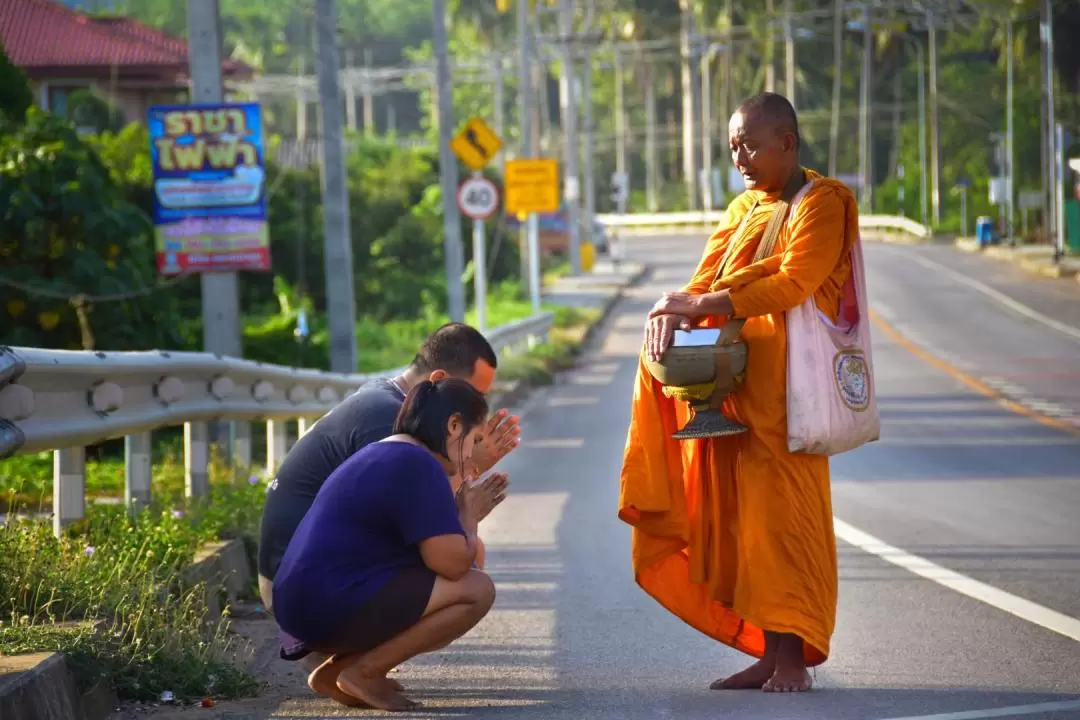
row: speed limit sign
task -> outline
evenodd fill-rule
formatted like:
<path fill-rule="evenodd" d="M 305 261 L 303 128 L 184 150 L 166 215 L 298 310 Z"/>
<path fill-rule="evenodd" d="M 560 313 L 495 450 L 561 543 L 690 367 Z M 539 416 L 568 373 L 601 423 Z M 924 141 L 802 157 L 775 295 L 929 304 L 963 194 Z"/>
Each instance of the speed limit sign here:
<path fill-rule="evenodd" d="M 498 207 L 499 199 L 498 188 L 493 182 L 482 176 L 474 176 L 462 181 L 457 194 L 457 201 L 459 208 L 464 215 L 473 220 L 484 220 L 491 216 Z"/>

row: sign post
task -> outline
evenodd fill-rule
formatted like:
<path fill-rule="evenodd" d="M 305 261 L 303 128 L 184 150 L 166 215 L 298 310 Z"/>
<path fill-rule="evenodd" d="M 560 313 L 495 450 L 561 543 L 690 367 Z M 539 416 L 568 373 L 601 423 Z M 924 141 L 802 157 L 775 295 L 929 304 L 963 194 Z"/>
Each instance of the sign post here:
<path fill-rule="evenodd" d="M 486 250 L 485 221 L 497 210 L 499 197 L 496 185 L 478 172 L 474 172 L 472 176 L 461 183 L 457 195 L 458 206 L 463 215 L 473 220 L 473 249 L 474 283 L 478 323 L 478 329 L 482 332 L 486 332 Z"/>
<path fill-rule="evenodd" d="M 559 184 L 559 169 L 557 161 L 551 158 L 507 161 L 505 180 L 505 211 L 527 220 L 528 248 L 530 260 L 530 293 L 534 312 L 540 312 L 540 260 L 538 230 L 539 219 L 536 214 L 558 212 L 560 203 Z"/>
<path fill-rule="evenodd" d="M 499 196 L 497 187 L 480 173 L 496 156 L 502 147 L 503 141 L 481 118 L 472 117 L 450 143 L 450 148 L 461 161 L 473 171 L 472 176 L 460 184 L 457 195 L 457 204 L 460 212 L 474 221 L 473 243 L 474 247 L 474 281 L 479 330 L 484 333 L 486 326 L 486 244 L 484 221 L 497 209 Z"/>

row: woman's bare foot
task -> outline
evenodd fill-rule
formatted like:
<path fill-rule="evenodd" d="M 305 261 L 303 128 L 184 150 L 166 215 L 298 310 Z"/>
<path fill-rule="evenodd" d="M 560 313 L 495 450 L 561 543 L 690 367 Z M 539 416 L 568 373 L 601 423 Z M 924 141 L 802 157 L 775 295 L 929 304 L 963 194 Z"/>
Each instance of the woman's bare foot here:
<path fill-rule="evenodd" d="M 339 691 L 362 701 L 371 707 L 388 711 L 406 711 L 418 708 L 420 704 L 408 698 L 395 688 L 395 682 L 386 678 L 350 677 L 343 674 L 338 676 L 336 684 Z"/>
<path fill-rule="evenodd" d="M 773 677 L 776 671 L 776 660 L 768 657 L 757 662 L 746 669 L 729 677 L 716 680 L 709 687 L 713 690 L 733 690 L 762 689 L 767 682 Z"/>
<path fill-rule="evenodd" d="M 308 685 L 316 693 L 322 696 L 327 697 L 342 705 L 359 708 L 370 707 L 367 703 L 340 690 L 336 683 L 342 664 L 340 663 L 325 662 L 308 675 Z"/>
<path fill-rule="evenodd" d="M 785 693 L 790 692 L 806 692 L 812 688 L 812 681 L 810 673 L 804 668 L 778 667 L 772 677 L 766 682 L 762 688 L 765 692 Z"/>

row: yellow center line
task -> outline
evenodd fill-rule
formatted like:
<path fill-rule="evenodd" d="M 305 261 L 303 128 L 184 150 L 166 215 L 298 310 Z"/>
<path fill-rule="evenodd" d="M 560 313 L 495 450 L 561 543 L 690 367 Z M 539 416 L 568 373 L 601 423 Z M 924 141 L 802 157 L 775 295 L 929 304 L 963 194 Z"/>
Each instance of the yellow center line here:
<path fill-rule="evenodd" d="M 890 341 L 904 349 L 916 357 L 947 374 L 983 396 L 993 399 L 1002 407 L 1010 411 L 1031 419 L 1043 425 L 1063 431 L 1076 437 L 1080 437 L 1080 428 L 1068 421 L 1041 413 L 1024 405 L 1008 399 L 999 392 L 979 379 L 962 370 L 911 341 L 873 309 L 870 309 L 870 319 Z"/>

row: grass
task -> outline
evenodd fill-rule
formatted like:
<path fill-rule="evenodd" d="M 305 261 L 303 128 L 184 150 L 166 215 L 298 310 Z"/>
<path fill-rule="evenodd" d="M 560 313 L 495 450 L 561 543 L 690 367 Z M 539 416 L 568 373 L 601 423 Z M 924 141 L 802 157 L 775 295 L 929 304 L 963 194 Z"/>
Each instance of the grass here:
<path fill-rule="evenodd" d="M 85 519 L 67 528 L 59 540 L 53 537 L 49 520 L 10 516 L 0 532 L 0 655 L 52 650 L 66 655 L 83 690 L 102 682 L 111 682 L 122 699 L 156 700 L 167 690 L 179 700 L 254 695 L 259 682 L 229 661 L 235 652 L 228 630 L 228 617 L 208 617 L 205 586 L 181 584 L 178 571 L 191 562 L 197 549 L 210 540 L 251 535 L 257 528 L 266 483 L 257 481 L 237 484 L 215 483 L 208 501 L 146 507 L 132 517 L 123 506 L 90 506 Z M 218 477 L 227 477 L 226 468 L 215 462 Z"/>
<path fill-rule="evenodd" d="M 67 528 L 59 542 L 52 535 L 50 520 L 39 516 L 28 519 L 10 514 L 0 530 L 0 655 L 52 650 L 66 655 L 84 691 L 102 682 L 112 683 L 121 699 L 155 701 L 167 690 L 179 701 L 255 695 L 259 682 L 232 662 L 237 652 L 230 637 L 228 611 L 220 618 L 208 618 L 205 588 L 181 585 L 178 571 L 190 563 L 199 546 L 217 539 L 256 536 L 265 496 L 265 480 L 255 475 L 240 483 L 221 480 L 235 475 L 214 457 L 210 499 L 199 503 L 183 499 L 183 453 L 175 436 L 164 436 L 155 451 L 155 505 L 132 516 L 120 505 L 89 505 L 86 519 Z M 600 310 L 552 307 L 556 320 L 547 342 L 502 362 L 499 377 L 538 385 L 551 383 L 554 373 L 570 365 L 588 328 L 599 318 Z M 45 506 L 51 494 L 51 452 L 0 461 L 0 493 L 31 508 Z M 123 495 L 123 460 L 107 457 L 87 462 L 88 494 Z M 491 324 L 507 322 L 495 316 Z"/>

